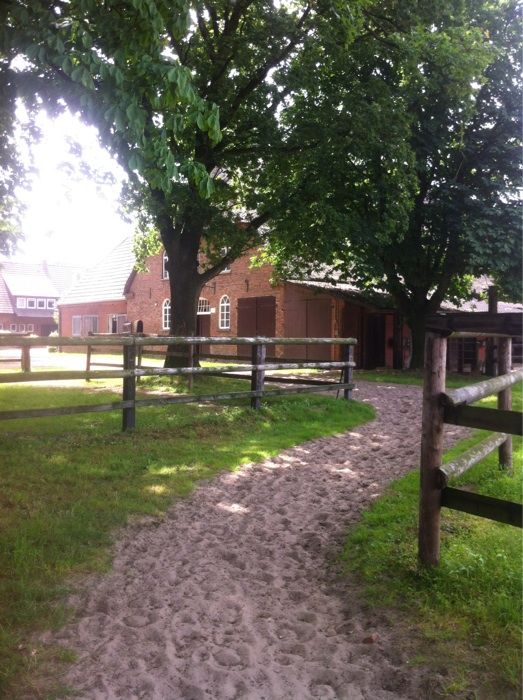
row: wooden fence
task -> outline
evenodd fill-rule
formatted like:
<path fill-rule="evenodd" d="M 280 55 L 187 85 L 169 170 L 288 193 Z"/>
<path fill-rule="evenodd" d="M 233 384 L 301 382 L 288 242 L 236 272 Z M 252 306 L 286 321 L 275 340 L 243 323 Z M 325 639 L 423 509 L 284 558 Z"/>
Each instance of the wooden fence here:
<path fill-rule="evenodd" d="M 15 344 L 11 338 L 0 338 L 0 348 L 16 346 L 22 348 L 22 354 L 29 357 L 30 348 L 50 346 L 88 348 L 121 346 L 123 353 L 122 369 L 114 368 L 107 370 L 71 370 L 27 371 L 0 373 L 0 384 L 9 383 L 64 380 L 119 378 L 123 379 L 122 400 L 104 404 L 21 410 L 0 411 L 0 420 L 66 415 L 91 412 L 122 410 L 122 427 L 124 431 L 134 429 L 136 421 L 136 408 L 145 406 L 201 402 L 212 402 L 247 398 L 251 398 L 251 406 L 256 409 L 260 408 L 262 397 L 307 393 L 317 391 L 342 390 L 344 399 L 350 399 L 352 390 L 353 348 L 357 341 L 352 338 L 318 338 L 172 337 L 131 335 L 81 337 L 17 338 Z M 145 347 L 192 346 L 201 344 L 230 345 L 249 345 L 252 349 L 252 363 L 219 367 L 195 367 L 191 366 L 174 368 L 142 367 L 137 366 L 137 359 Z M 250 372 L 251 390 L 247 391 L 202 395 L 187 394 L 175 396 L 136 398 L 136 385 L 138 377 L 151 376 L 177 376 L 214 375 L 218 373 L 224 376 L 231 372 Z M 267 345 L 343 345 L 343 361 L 321 362 L 267 363 L 265 359 Z M 313 386 L 297 386 L 274 389 L 266 391 L 264 387 L 265 373 L 272 370 L 313 369 L 340 369 L 340 382 L 328 382 Z M 31 367 L 29 359 L 25 367 Z M 88 349 L 88 363 L 91 354 Z"/>
<path fill-rule="evenodd" d="M 500 376 L 455 390 L 445 390 L 445 376 L 447 335 L 437 332 L 427 332 L 426 341 L 425 372 L 423 394 L 422 432 L 420 473 L 419 558 L 424 566 L 436 566 L 439 562 L 440 538 L 440 516 L 441 506 L 521 527 L 522 523 L 522 505 L 454 488 L 448 486 L 449 478 L 463 473 L 494 450 L 498 448 L 500 465 L 504 469 L 512 467 L 512 435 L 522 435 L 522 414 L 511 410 L 511 386 L 523 379 L 523 370 L 511 371 L 511 337 L 498 338 L 498 362 Z M 449 464 L 442 465 L 444 423 L 499 431 Z M 468 405 L 482 398 L 496 394 L 498 398 L 498 409 Z M 453 337 L 461 335 L 456 332 Z"/>

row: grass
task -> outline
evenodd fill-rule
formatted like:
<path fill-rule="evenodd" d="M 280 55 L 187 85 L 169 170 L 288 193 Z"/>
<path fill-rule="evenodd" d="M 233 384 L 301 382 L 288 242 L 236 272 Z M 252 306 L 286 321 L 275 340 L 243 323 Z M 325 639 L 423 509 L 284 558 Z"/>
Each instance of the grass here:
<path fill-rule="evenodd" d="M 0 433 L 2 486 L 0 493 L 0 697 L 43 697 L 39 679 L 41 668 L 54 669 L 58 663 L 70 660 L 67 651 L 46 649 L 32 640 L 35 631 L 62 625 L 68 614 L 61 602 L 72 577 L 109 567 L 108 546 L 112 531 L 133 517 L 161 515 L 174 499 L 188 495 L 196 481 L 211 477 L 220 471 L 239 467 L 242 463 L 263 460 L 285 448 L 318 436 L 338 433 L 374 417 L 371 406 L 312 395 L 268 400 L 261 411 L 252 411 L 246 400 L 233 404 L 148 407 L 137 411 L 137 430 L 133 433 L 121 434 L 121 413 L 115 412 L 4 422 Z M 0 387 L 0 410 L 107 402 L 119 398 L 110 385 L 97 381 L 79 389 L 18 385 Z M 247 388 L 245 382 L 198 376 L 195 380 L 196 392 L 207 393 Z M 140 388 L 184 391 L 185 380 L 150 379 L 141 383 Z"/>
<path fill-rule="evenodd" d="M 386 606 L 393 610 L 398 623 L 407 622 L 409 631 L 405 639 L 405 647 L 413 662 L 424 662 L 446 676 L 445 693 L 471 692 L 474 698 L 521 698 L 522 553 L 520 529 L 446 509 L 442 511 L 441 565 L 429 573 L 417 567 L 417 527 L 419 475 L 413 472 L 393 484 L 364 516 L 362 521 L 348 536 L 343 555 L 345 567 L 360 577 L 369 600 L 375 606 Z M 501 473 L 497 464 L 497 450 L 451 484 L 466 485 L 477 492 L 521 503 L 523 450 L 521 438 L 514 438 L 514 473 Z M 488 436 L 487 431 L 478 431 L 446 453 L 446 462 Z M 521 410 L 521 393 L 514 391 L 514 409 Z M 484 404 L 494 406 L 496 399 L 490 398 Z"/>

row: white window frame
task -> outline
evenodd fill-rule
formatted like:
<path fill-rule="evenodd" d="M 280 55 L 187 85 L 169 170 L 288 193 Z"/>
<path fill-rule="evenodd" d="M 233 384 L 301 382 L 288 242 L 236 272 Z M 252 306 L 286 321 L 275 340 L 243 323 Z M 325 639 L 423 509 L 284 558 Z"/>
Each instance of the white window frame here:
<path fill-rule="evenodd" d="M 19 324 L 18 327 L 18 332 L 25 332 L 26 330 L 26 325 L 24 324 Z"/>
<path fill-rule="evenodd" d="M 34 324 L 27 324 L 27 326 L 26 327 L 28 332 L 34 332 Z"/>
<path fill-rule="evenodd" d="M 37 304 L 36 308 L 39 310 L 45 310 L 46 308 L 46 299 L 38 298 L 37 300 Z"/>
<path fill-rule="evenodd" d="M 36 309 L 36 299 L 34 298 L 27 298 L 26 304 L 26 308 L 31 309 Z"/>
<path fill-rule="evenodd" d="M 162 279 L 167 280 L 169 279 L 169 274 L 167 266 L 168 258 L 166 251 L 163 252 L 162 261 Z"/>
<path fill-rule="evenodd" d="M 71 322 L 71 330 L 72 336 L 81 336 L 82 332 L 82 316 L 78 315 L 73 315 Z"/>
<path fill-rule="evenodd" d="M 90 314 L 82 316 L 82 327 L 83 335 L 87 335 L 90 333 L 98 333 L 99 327 L 99 319 L 98 315 Z"/>
<path fill-rule="evenodd" d="M 171 299 L 165 299 L 162 305 L 162 329 L 170 331 L 171 327 Z"/>
<path fill-rule="evenodd" d="M 10 324 L 10 331 L 13 332 L 17 332 L 17 325 L 15 324 Z"/>
<path fill-rule="evenodd" d="M 27 301 L 25 297 L 17 297 L 17 299 L 16 304 L 17 308 L 24 309 L 26 308 L 26 301 Z"/>
<path fill-rule="evenodd" d="M 228 295 L 224 295 L 220 298 L 219 307 L 219 330 L 230 330 L 231 326 L 231 305 L 230 298 Z"/>
<path fill-rule="evenodd" d="M 210 308 L 210 304 L 207 298 L 200 297 L 198 300 L 197 315 L 210 315 L 211 312 Z"/>
<path fill-rule="evenodd" d="M 54 299 L 47 299 L 47 309 L 51 310 L 55 310 L 56 306 L 56 300 Z"/>

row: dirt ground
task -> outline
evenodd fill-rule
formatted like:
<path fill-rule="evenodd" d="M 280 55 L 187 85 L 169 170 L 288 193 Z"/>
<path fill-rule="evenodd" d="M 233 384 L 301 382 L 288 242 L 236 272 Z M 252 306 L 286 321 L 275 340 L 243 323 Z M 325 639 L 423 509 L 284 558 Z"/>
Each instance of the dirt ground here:
<path fill-rule="evenodd" d="M 114 566 L 110 573 L 91 580 L 72 600 L 78 613 L 72 623 L 45 640 L 75 649 L 79 657 L 64 679 L 83 698 L 104 700 L 144 698 L 154 700 L 332 700 L 381 700 L 429 698 L 437 681 L 422 669 L 409 667 L 398 640 L 400 633 L 382 616 L 366 607 L 351 581 L 340 582 L 333 565 L 347 530 L 390 481 L 407 472 L 418 463 L 420 388 L 408 386 L 362 383 L 356 389 L 354 398 L 371 403 L 379 410 L 376 420 L 337 437 L 314 440 L 283 452 L 278 457 L 205 482 L 189 498 L 175 503 L 164 517 L 122 529 L 114 545 Z M 449 444 L 464 434 L 463 429 L 448 427 L 447 438 Z"/>

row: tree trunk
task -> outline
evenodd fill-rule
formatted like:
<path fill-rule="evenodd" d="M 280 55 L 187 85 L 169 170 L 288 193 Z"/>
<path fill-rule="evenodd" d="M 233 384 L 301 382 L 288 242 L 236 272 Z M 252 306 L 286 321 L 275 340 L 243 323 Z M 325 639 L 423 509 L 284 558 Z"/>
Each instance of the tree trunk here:
<path fill-rule="evenodd" d="M 174 336 L 192 336 L 196 335 L 197 311 L 197 306 L 202 284 L 202 280 L 198 270 L 198 255 L 202 226 L 200 221 L 187 221 L 181 228 L 182 232 L 175 232 L 174 228 L 170 226 L 166 231 L 162 231 L 162 241 L 168 256 L 167 267 L 169 275 L 171 302 L 170 334 Z M 190 349 L 188 345 L 169 346 L 166 354 L 165 367 L 180 367 L 189 365 Z"/>
<path fill-rule="evenodd" d="M 421 312 L 407 319 L 408 324 L 411 331 L 411 345 L 412 349 L 410 365 L 409 365 L 411 369 L 421 369 L 424 365 L 425 341 L 425 325 L 426 321 L 425 317 Z"/>

